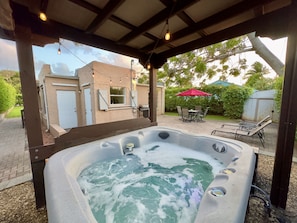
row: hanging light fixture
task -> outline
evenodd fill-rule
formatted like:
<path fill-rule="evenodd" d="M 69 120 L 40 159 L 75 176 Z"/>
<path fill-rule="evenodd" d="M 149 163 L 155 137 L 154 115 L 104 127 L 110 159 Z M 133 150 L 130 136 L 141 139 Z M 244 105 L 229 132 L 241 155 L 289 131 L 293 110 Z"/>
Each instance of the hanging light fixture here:
<path fill-rule="evenodd" d="M 61 53 L 61 47 L 60 49 L 61 43 L 59 41 L 59 45 L 58 52 L 57 52 L 59 56 Z"/>
<path fill-rule="evenodd" d="M 45 13 L 44 12 L 40 12 L 39 14 L 39 18 L 43 21 L 47 21 L 47 17 Z"/>
<path fill-rule="evenodd" d="M 166 21 L 167 30 L 164 39 L 165 37 L 166 42 L 167 41 L 171 39 L 171 34 L 169 30 L 169 26 L 168 19 Z"/>
<path fill-rule="evenodd" d="M 150 70 L 151 66 L 150 62 L 148 62 L 147 65 L 147 69 Z"/>

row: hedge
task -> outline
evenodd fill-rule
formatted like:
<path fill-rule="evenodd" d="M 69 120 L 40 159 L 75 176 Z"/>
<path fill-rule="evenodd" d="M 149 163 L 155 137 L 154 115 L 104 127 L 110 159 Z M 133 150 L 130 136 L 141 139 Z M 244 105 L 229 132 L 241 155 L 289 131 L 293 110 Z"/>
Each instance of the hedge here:
<path fill-rule="evenodd" d="M 243 112 L 244 104 L 249 97 L 252 92 L 250 88 L 235 86 L 237 85 L 225 86 L 209 85 L 198 89 L 212 94 L 212 96 L 204 97 L 184 97 L 176 96 L 178 93 L 186 90 L 189 88 L 169 88 L 165 90 L 165 112 L 177 112 L 176 106 L 186 107 L 190 109 L 195 107 L 197 105 L 201 105 L 203 110 L 207 107 L 210 107 L 208 114 L 223 115 L 232 118 L 240 118 Z"/>
<path fill-rule="evenodd" d="M 6 82 L 4 79 L 0 77 L 0 113 L 3 113 L 7 111 L 15 105 L 16 99 L 16 91 L 14 87 Z"/>

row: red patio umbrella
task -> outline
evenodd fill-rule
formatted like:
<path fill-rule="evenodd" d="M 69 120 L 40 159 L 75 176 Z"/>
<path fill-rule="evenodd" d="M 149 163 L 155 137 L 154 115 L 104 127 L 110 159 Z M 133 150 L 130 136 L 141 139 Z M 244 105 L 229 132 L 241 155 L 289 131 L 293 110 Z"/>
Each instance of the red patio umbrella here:
<path fill-rule="evenodd" d="M 185 91 L 178 93 L 177 96 L 212 96 L 210 95 L 212 94 L 205 92 L 192 88 L 193 89 L 189 89 Z"/>

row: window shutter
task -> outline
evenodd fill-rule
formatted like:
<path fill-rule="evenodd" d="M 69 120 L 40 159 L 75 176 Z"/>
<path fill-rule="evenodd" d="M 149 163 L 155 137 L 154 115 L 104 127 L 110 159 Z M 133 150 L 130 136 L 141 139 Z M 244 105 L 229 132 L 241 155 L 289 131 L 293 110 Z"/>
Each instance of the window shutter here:
<path fill-rule="evenodd" d="M 100 90 L 99 88 L 98 93 L 98 98 L 99 106 L 99 110 L 108 110 L 108 94 L 107 90 Z"/>

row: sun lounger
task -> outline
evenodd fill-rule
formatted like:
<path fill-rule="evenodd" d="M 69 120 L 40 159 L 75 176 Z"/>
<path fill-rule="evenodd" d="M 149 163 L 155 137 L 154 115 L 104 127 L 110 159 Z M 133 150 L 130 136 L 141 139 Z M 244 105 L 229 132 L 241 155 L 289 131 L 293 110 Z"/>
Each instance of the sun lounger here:
<path fill-rule="evenodd" d="M 260 126 L 249 129 L 241 129 L 240 127 L 238 128 L 220 128 L 214 129 L 211 133 L 212 136 L 218 132 L 223 133 L 232 134 L 236 137 L 234 138 L 237 139 L 241 136 L 251 137 L 256 136 L 258 136 L 263 147 L 264 147 L 264 138 L 265 140 L 263 129 L 267 126 L 272 123 L 272 120 L 268 120 Z"/>
<path fill-rule="evenodd" d="M 222 124 L 222 128 L 226 127 L 231 128 L 229 127 L 233 128 L 250 129 L 261 126 L 264 123 L 271 119 L 269 114 L 268 116 L 267 114 L 267 116 L 263 118 L 263 119 L 256 123 L 252 122 L 247 122 L 243 121 L 239 123 L 226 123 Z"/>

